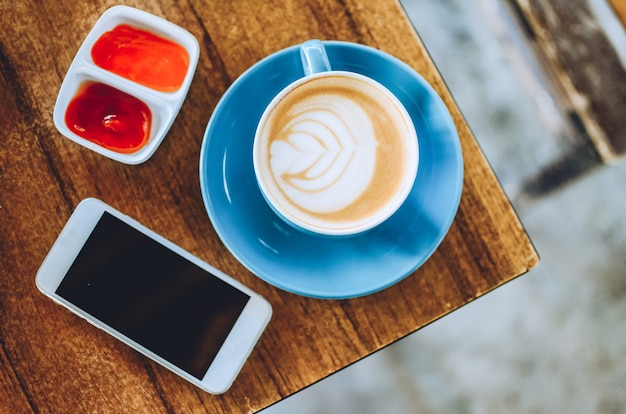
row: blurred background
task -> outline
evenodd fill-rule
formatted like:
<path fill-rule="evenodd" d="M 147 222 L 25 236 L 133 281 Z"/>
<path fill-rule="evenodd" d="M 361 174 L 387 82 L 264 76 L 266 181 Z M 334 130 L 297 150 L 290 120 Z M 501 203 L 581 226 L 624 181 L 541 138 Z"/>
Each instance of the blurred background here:
<path fill-rule="evenodd" d="M 571 126 L 520 31 L 499 0 L 405 0 L 401 2 L 444 78 L 541 256 L 540 265 L 530 272 L 389 347 L 263 411 L 264 414 L 477 413 L 588 413 L 611 414 L 626 413 L 626 164 L 618 161 L 609 165 L 587 163 L 583 169 L 539 192 L 528 191 L 569 152 Z M 595 12 L 607 25 L 618 48 L 626 49 L 626 35 L 604 0 L 589 0 Z"/>

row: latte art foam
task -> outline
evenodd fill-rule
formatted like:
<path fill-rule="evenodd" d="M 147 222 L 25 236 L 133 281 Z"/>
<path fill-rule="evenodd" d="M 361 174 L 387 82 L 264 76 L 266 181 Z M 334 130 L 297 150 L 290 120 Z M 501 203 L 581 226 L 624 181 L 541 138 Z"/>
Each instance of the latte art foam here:
<path fill-rule="evenodd" d="M 305 80 L 278 98 L 278 102 L 269 109 L 258 129 L 255 141 L 255 172 L 266 197 L 282 215 L 294 222 L 317 229 L 344 229 L 355 228 L 372 221 L 389 209 L 389 205 L 397 199 L 403 200 L 412 186 L 417 166 L 417 143 L 413 126 L 403 107 L 381 86 L 354 75 L 334 74 L 319 74 Z"/>
<path fill-rule="evenodd" d="M 290 109 L 289 120 L 281 130 L 276 131 L 270 146 L 270 166 L 272 175 L 280 189 L 291 202 L 306 211 L 317 213 L 331 213 L 345 208 L 356 201 L 363 193 L 371 182 L 376 162 L 376 152 L 377 142 L 371 122 L 365 110 L 357 103 L 343 96 L 329 93 L 311 97 Z"/>

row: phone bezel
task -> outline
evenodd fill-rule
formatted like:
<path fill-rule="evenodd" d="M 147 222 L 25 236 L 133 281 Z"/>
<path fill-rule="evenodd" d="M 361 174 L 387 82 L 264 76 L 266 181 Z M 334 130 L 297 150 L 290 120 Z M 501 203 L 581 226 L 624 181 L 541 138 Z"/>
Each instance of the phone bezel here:
<path fill-rule="evenodd" d="M 77 315 L 197 386 L 212 394 L 220 394 L 226 391 L 232 384 L 270 320 L 272 313 L 271 305 L 261 296 L 236 280 L 205 262 L 126 215 L 98 199 L 89 198 L 82 201 L 76 208 L 54 243 L 39 269 L 36 276 L 36 285 L 41 292 Z M 220 279 L 247 294 L 250 298 L 218 353 L 201 380 L 193 376 L 169 361 L 161 357 L 139 343 L 126 336 L 55 293 L 58 287 L 105 211 L 201 268 L 211 275 Z"/>

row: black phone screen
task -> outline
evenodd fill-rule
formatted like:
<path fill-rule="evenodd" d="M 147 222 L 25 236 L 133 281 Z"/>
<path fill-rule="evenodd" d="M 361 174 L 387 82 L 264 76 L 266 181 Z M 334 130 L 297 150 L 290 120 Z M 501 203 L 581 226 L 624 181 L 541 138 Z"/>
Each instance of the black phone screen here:
<path fill-rule="evenodd" d="M 106 324 L 197 378 L 202 379 L 250 297 L 242 292 L 110 214 L 105 212 L 57 289 L 56 293 Z"/>

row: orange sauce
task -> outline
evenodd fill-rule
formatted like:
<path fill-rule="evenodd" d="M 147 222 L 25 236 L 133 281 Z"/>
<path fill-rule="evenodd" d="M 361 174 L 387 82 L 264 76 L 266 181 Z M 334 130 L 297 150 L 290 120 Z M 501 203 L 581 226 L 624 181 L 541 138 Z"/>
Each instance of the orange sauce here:
<path fill-rule="evenodd" d="M 103 34 L 94 44 L 91 50 L 91 57 L 97 66 L 140 84 L 162 92 L 173 92 L 181 87 L 186 75 L 189 64 L 189 54 L 180 44 L 156 35 L 150 32 L 127 25 L 122 24 Z"/>

